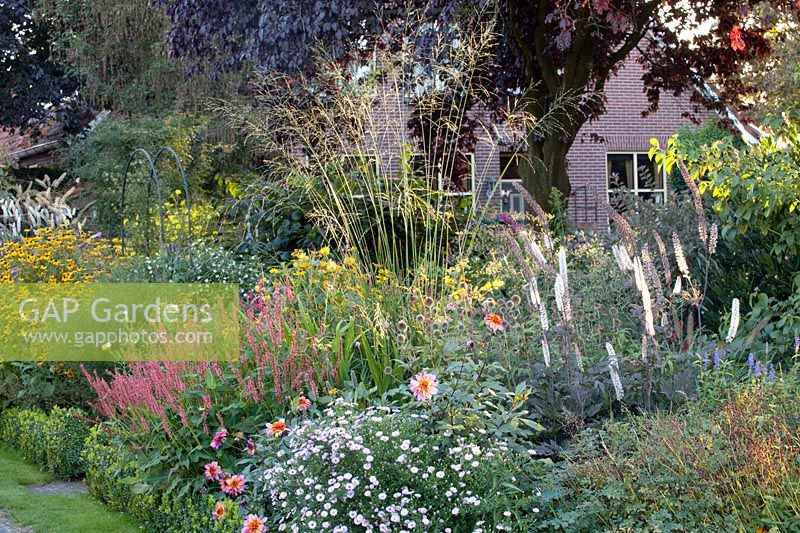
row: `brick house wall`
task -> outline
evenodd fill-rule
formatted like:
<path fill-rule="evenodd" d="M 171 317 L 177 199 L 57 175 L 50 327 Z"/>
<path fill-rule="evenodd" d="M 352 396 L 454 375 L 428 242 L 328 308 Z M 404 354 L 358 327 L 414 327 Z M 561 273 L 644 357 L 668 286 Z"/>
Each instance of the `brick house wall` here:
<path fill-rule="evenodd" d="M 662 93 L 657 111 L 643 118 L 641 113 L 649 106 L 642 79 L 645 69 L 639 62 L 640 54 L 634 51 L 626 60 L 615 76 L 608 80 L 606 87 L 606 112 L 597 119 L 587 123 L 580 130 L 568 154 L 568 171 L 572 187 L 572 193 L 569 204 L 569 215 L 578 226 L 587 227 L 607 228 L 608 222 L 602 203 L 607 192 L 607 153 L 612 152 L 647 152 L 650 148 L 650 138 L 657 138 L 663 147 L 668 138 L 676 133 L 681 126 L 693 123 L 692 115 L 695 121 L 708 117 L 710 112 L 704 109 L 697 112 L 688 94 L 677 97 L 672 94 Z"/>
<path fill-rule="evenodd" d="M 662 94 L 658 110 L 643 118 L 642 113 L 649 106 L 642 79 L 645 69 L 639 62 L 640 54 L 634 51 L 625 61 L 616 74 L 606 82 L 606 112 L 597 119 L 586 123 L 580 130 L 568 154 L 568 171 L 572 186 L 572 193 L 569 202 L 569 216 L 576 226 L 603 229 L 609 226 L 604 207 L 608 183 L 607 157 L 609 152 L 645 153 L 650 149 L 650 138 L 657 138 L 662 145 L 683 126 L 705 118 L 710 112 L 703 110 L 698 112 L 688 94 L 677 97 L 671 94 Z M 501 154 L 514 151 L 522 136 L 505 125 L 491 123 L 486 112 L 470 111 L 470 116 L 482 123 L 476 134 L 476 142 L 471 156 L 473 161 L 473 195 L 475 208 L 497 212 L 524 209 L 521 198 L 513 191 L 513 182 L 501 179 Z M 415 144 L 415 139 L 410 139 L 406 125 L 411 117 L 411 109 L 399 90 L 389 82 L 378 96 L 370 121 L 368 145 L 379 152 L 379 171 L 395 177 L 399 172 L 399 150 L 403 143 Z"/>

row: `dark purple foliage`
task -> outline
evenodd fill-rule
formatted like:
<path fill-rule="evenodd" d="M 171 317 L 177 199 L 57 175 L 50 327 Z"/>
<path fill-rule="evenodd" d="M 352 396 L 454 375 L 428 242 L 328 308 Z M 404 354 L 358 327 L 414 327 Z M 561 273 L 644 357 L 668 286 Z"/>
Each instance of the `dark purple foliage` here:
<path fill-rule="evenodd" d="M 544 1 L 502 0 L 385 0 L 241 0 L 233 3 L 226 0 L 155 0 L 166 8 L 172 25 L 167 37 L 171 53 L 188 65 L 191 72 L 207 71 L 211 77 L 252 64 L 257 70 L 313 74 L 313 49 L 319 45 L 338 59 L 348 60 L 352 42 L 363 40 L 374 46 L 393 46 L 399 36 L 416 33 L 420 12 L 444 31 L 449 24 L 468 21 L 475 8 L 498 14 L 500 39 L 494 62 L 481 79 L 495 97 L 488 104 L 496 110 L 505 106 L 508 96 L 522 95 L 526 110 L 539 118 L 547 115 L 554 126 L 544 132 L 532 132 L 528 138 L 528 158 L 543 164 L 521 169 L 525 185 L 540 203 L 546 202 L 553 186 L 569 198 L 570 186 L 566 168 L 566 154 L 582 124 L 603 112 L 605 83 L 633 50 L 639 49 L 646 72 L 643 79 L 651 106 L 642 113 L 655 111 L 662 93 L 691 93 L 698 105 L 703 98 L 694 91 L 699 82 L 712 79 L 725 92 L 736 94 L 743 90 L 738 72 L 744 62 L 771 52 L 765 35 L 776 19 L 750 16 L 761 0 L 685 0 L 548 0 Z M 792 0 L 772 0 L 769 4 L 778 11 L 798 10 L 798 5 Z M 702 26 L 711 21 L 708 31 L 688 32 L 688 38 L 681 38 L 682 31 Z M 559 100 L 568 94 L 574 105 L 566 109 Z"/>
<path fill-rule="evenodd" d="M 78 80 L 66 73 L 65 69 L 52 59 L 50 52 L 50 35 L 48 23 L 33 15 L 33 0 L 8 0 L 0 3 L 0 82 L 0 127 L 26 127 L 35 125 L 45 118 L 54 118 L 68 130 L 77 130 L 83 123 L 88 112 L 77 97 Z"/>

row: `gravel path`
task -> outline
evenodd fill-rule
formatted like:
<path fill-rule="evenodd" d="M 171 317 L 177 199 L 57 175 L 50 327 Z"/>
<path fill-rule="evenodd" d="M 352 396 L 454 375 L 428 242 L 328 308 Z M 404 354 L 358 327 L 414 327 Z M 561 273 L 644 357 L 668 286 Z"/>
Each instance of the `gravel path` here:
<path fill-rule="evenodd" d="M 88 494 L 88 489 L 82 481 L 57 481 L 43 485 L 31 485 L 26 488 L 35 493 L 51 495 L 56 494 Z"/>

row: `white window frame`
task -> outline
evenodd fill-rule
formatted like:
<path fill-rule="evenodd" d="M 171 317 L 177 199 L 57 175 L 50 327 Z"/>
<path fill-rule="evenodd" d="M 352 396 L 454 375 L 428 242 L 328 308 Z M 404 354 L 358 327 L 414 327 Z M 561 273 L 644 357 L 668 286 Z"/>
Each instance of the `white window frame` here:
<path fill-rule="evenodd" d="M 525 201 L 522 194 L 514 189 L 509 191 L 509 211 L 502 211 L 504 213 L 513 214 L 525 213 L 526 209 Z M 498 190 L 501 202 L 501 210 L 502 210 L 503 186 L 504 183 L 510 184 L 511 188 L 516 183 L 523 184 L 523 179 L 500 177 L 498 181 L 500 182 Z M 524 152 L 519 150 L 506 150 L 498 153 L 497 157 L 500 164 L 500 171 L 502 175 L 506 169 L 502 163 L 502 156 L 506 154 L 524 154 Z M 519 211 L 513 209 L 513 204 L 515 199 L 517 199 L 521 208 Z M 519 155 L 516 157 L 524 157 Z"/>
<path fill-rule="evenodd" d="M 476 172 L 475 165 L 475 156 L 474 152 L 467 152 L 462 154 L 468 158 L 470 166 L 470 191 L 446 191 L 444 190 L 445 181 L 441 167 L 437 173 L 438 187 L 438 191 L 442 192 L 447 196 L 463 196 L 474 195 L 475 181 Z"/>
<path fill-rule="evenodd" d="M 638 170 L 639 166 L 637 162 L 639 155 L 645 155 L 650 161 L 649 153 L 640 151 L 608 151 L 605 155 L 606 170 L 605 179 L 607 194 L 607 200 L 611 201 L 611 194 L 613 190 L 621 190 L 619 189 L 611 189 L 608 184 L 610 173 L 610 163 L 608 157 L 610 155 L 629 155 L 633 157 L 633 183 L 634 187 L 627 190 L 639 197 L 641 193 L 661 194 L 662 198 L 662 204 L 666 202 L 666 198 L 668 178 L 665 167 L 662 165 L 659 169 L 662 175 L 662 181 L 663 187 L 659 189 L 645 188 L 640 188 L 639 183 Z"/>

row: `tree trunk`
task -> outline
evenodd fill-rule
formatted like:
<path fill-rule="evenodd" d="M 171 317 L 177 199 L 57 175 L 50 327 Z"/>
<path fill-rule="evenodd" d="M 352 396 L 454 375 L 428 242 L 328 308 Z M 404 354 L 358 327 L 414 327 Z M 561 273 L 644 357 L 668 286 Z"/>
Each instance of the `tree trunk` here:
<path fill-rule="evenodd" d="M 545 210 L 551 212 L 553 207 L 551 203 L 551 191 L 554 187 L 561 193 L 565 202 L 570 198 L 571 186 L 567 173 L 566 156 L 572 143 L 562 132 L 544 135 L 529 135 L 527 156 L 521 165 L 520 171 L 525 187 Z"/>

